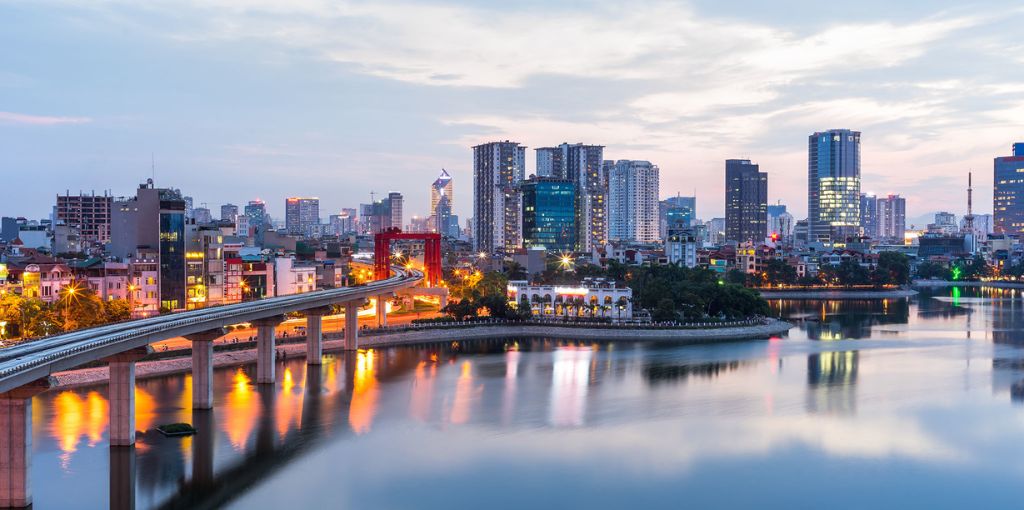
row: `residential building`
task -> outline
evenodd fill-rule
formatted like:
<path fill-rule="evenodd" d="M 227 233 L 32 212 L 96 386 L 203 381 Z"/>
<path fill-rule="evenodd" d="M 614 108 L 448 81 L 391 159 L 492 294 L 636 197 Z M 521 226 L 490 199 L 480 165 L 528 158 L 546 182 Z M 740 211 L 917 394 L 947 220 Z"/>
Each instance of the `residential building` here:
<path fill-rule="evenodd" d="M 113 257 L 123 261 L 135 260 L 146 254 L 143 258 L 154 257 L 158 266 L 159 308 L 172 311 L 184 309 L 186 304 L 185 271 L 185 202 L 179 190 L 156 188 L 150 178 L 145 184 L 140 185 L 135 197 L 114 199 L 111 208 L 111 241 L 107 249 Z"/>
<path fill-rule="evenodd" d="M 861 193 L 860 198 L 860 220 L 861 234 L 866 237 L 873 239 L 878 239 L 880 230 L 878 199 L 874 194 Z"/>
<path fill-rule="evenodd" d="M 387 201 L 388 200 L 390 215 L 390 222 L 393 227 L 400 228 L 404 223 L 404 199 L 401 193 L 392 191 L 388 193 Z"/>
<path fill-rule="evenodd" d="M 316 291 L 316 264 L 297 261 L 292 257 L 279 257 L 274 260 L 274 269 L 275 291 L 277 296 L 281 296 Z"/>
<path fill-rule="evenodd" d="M 197 224 L 209 224 L 213 222 L 212 214 L 211 210 L 205 207 L 197 207 L 193 208 L 193 212 L 192 217 Z"/>
<path fill-rule="evenodd" d="M 218 227 L 207 225 L 202 225 L 197 220 L 188 224 L 185 231 L 186 239 L 185 251 L 186 269 L 186 309 L 192 309 L 223 304 L 225 300 L 225 266 L 223 252 L 223 236 Z"/>
<path fill-rule="evenodd" d="M 101 246 L 110 241 L 110 221 L 112 197 L 105 193 L 101 196 L 94 194 L 81 194 L 72 196 L 69 192 L 62 196 L 58 194 L 56 198 L 55 221 L 71 227 L 77 230 L 80 243 L 83 247 Z"/>
<path fill-rule="evenodd" d="M 705 223 L 707 235 L 706 242 L 711 245 L 715 246 L 719 246 L 726 243 L 726 218 L 713 218 Z"/>
<path fill-rule="evenodd" d="M 936 234 L 947 235 L 953 235 L 959 233 L 959 228 L 957 224 L 956 217 L 953 213 L 943 211 L 934 214 L 934 223 L 932 223 L 927 225 L 927 232 Z"/>
<path fill-rule="evenodd" d="M 285 229 L 288 235 L 296 236 L 313 237 L 318 235 L 319 219 L 319 198 L 314 198 L 290 197 L 286 199 L 285 210 Z"/>
<path fill-rule="evenodd" d="M 541 148 L 537 151 L 538 163 L 538 176 L 548 176 L 573 181 L 576 193 L 576 210 L 577 250 L 588 252 L 607 243 L 608 239 L 608 205 L 607 200 L 608 184 L 603 157 L 603 146 L 578 143 L 574 144 L 564 143 L 556 147 Z"/>
<path fill-rule="evenodd" d="M 566 179 L 533 176 L 522 183 L 522 226 L 523 244 L 528 249 L 544 249 L 554 252 L 570 252 L 576 249 L 575 202 L 575 191 L 573 182 Z"/>
<path fill-rule="evenodd" d="M 726 161 L 725 182 L 725 201 L 726 205 L 725 236 L 727 241 L 742 242 L 763 242 L 767 230 L 767 198 L 768 180 L 767 173 L 759 171 L 759 166 L 746 159 L 730 159 Z"/>
<path fill-rule="evenodd" d="M 522 246 L 522 206 L 519 185 L 524 180 L 526 147 L 515 142 L 504 141 L 487 143 L 473 147 L 474 155 L 474 204 L 473 233 L 474 249 L 485 254 L 510 253 Z"/>
<path fill-rule="evenodd" d="M 258 245 L 262 245 L 266 231 L 270 229 L 271 220 L 266 210 L 265 202 L 259 199 L 248 201 L 248 203 L 244 208 L 244 214 L 248 219 L 248 227 L 245 231 L 247 236 L 253 237 Z"/>
<path fill-rule="evenodd" d="M 888 242 L 895 242 L 899 244 L 903 244 L 906 227 L 906 199 L 897 194 L 890 194 L 885 197 L 878 198 L 877 203 L 878 233 L 878 238 Z"/>
<path fill-rule="evenodd" d="M 647 161 L 630 160 L 604 161 L 604 172 L 608 180 L 608 216 L 608 239 L 615 241 L 626 241 L 644 243 L 653 243 L 659 241 L 659 167 Z"/>
<path fill-rule="evenodd" d="M 835 129 L 810 135 L 808 139 L 808 203 L 809 241 L 843 243 L 859 234 L 861 177 L 860 152 L 860 132 L 846 129 Z"/>
<path fill-rule="evenodd" d="M 223 221 L 229 221 L 233 224 L 237 224 L 237 219 L 239 215 L 239 207 L 236 205 L 228 203 L 221 206 L 220 211 L 220 219 Z"/>
<path fill-rule="evenodd" d="M 665 254 L 667 259 L 670 264 L 681 265 L 687 267 L 692 268 L 697 266 L 697 253 L 700 243 L 700 239 L 694 232 L 692 228 L 679 226 L 669 227 L 667 236 L 665 239 Z"/>

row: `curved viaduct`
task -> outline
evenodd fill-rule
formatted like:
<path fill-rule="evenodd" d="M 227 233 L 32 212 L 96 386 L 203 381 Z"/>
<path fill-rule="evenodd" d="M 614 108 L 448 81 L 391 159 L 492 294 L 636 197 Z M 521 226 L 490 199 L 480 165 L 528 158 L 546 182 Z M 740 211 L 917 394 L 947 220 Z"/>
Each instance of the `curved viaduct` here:
<path fill-rule="evenodd" d="M 351 350 L 358 349 L 357 309 L 367 298 L 386 298 L 398 291 L 418 285 L 425 277 L 420 271 L 393 268 L 393 276 L 361 286 L 333 289 L 189 311 L 114 324 L 53 336 L 0 351 L 0 507 L 25 507 L 31 505 L 31 492 L 28 474 L 31 457 L 31 397 L 51 387 L 50 374 L 97 361 L 109 363 L 110 443 L 112 447 L 133 445 L 135 441 L 134 363 L 150 351 L 149 343 L 181 336 L 192 341 L 193 409 L 212 409 L 213 341 L 226 333 L 225 326 L 246 322 L 252 323 L 257 329 L 257 384 L 275 384 L 275 327 L 283 321 L 286 313 L 300 311 L 307 316 L 307 363 L 319 365 L 322 357 L 322 317 L 330 312 L 331 305 L 345 305 L 345 348 Z M 386 306 L 377 306 L 379 323 L 386 323 Z"/>

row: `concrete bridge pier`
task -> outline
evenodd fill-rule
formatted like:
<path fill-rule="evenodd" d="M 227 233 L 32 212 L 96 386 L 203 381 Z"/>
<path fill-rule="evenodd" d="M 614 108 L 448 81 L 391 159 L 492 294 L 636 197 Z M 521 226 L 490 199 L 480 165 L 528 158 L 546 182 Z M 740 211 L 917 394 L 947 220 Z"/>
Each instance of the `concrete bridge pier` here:
<path fill-rule="evenodd" d="M 284 319 L 283 315 L 254 320 L 252 323 L 257 329 L 257 376 L 256 380 L 257 384 L 274 384 L 276 380 L 275 369 L 276 354 L 275 343 L 275 329 Z"/>
<path fill-rule="evenodd" d="M 344 303 L 345 311 L 344 345 L 345 350 L 358 350 L 358 312 L 360 301 L 349 301 Z"/>
<path fill-rule="evenodd" d="M 390 295 L 381 295 L 377 297 L 376 312 L 378 327 L 387 327 L 387 303 L 390 299 Z"/>
<path fill-rule="evenodd" d="M 109 364 L 109 388 L 108 393 L 110 417 L 110 426 L 109 441 L 111 447 L 135 445 L 135 362 L 152 352 L 151 347 L 147 346 L 129 350 L 104 359 Z"/>
<path fill-rule="evenodd" d="M 186 336 L 184 337 L 192 342 L 192 409 L 213 409 L 213 385 L 212 381 L 214 364 L 213 355 L 213 341 L 227 334 L 222 327 Z"/>
<path fill-rule="evenodd" d="M 48 377 L 0 394 L 0 507 L 22 508 L 32 506 L 32 495 L 29 477 L 32 452 L 32 431 L 31 427 L 32 413 L 32 397 L 52 387 L 52 380 Z"/>
<path fill-rule="evenodd" d="M 306 357 L 308 365 L 320 365 L 322 361 L 323 344 L 322 323 L 323 316 L 328 315 L 332 312 L 331 307 L 320 307 L 304 311 L 306 316 L 307 323 L 306 328 L 307 337 L 306 342 Z"/>

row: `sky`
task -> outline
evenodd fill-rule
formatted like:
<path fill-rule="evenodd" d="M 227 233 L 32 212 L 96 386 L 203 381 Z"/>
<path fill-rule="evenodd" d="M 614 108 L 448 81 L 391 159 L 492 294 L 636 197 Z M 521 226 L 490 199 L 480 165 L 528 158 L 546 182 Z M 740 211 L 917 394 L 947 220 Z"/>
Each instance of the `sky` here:
<path fill-rule="evenodd" d="M 807 136 L 833 127 L 861 130 L 863 191 L 906 195 L 908 219 L 940 210 L 965 212 L 967 171 L 975 171 L 975 213 L 991 212 L 992 158 L 1009 154 L 1011 142 L 1024 140 L 1024 44 L 1018 35 L 1024 8 L 1011 1 L 867 0 L 837 4 L 807 1 L 478 1 L 254 1 L 0 0 L 0 173 L 5 184 L 0 215 L 39 218 L 48 215 L 58 193 L 108 190 L 123 197 L 153 173 L 158 186 L 178 188 L 218 214 L 220 204 L 265 199 L 272 215 L 281 217 L 286 196 L 319 196 L 323 216 L 370 201 L 370 193 L 403 192 L 406 217 L 428 213 L 430 184 L 444 167 L 454 177 L 454 209 L 463 219 L 472 215 L 472 145 L 506 138 L 528 146 L 527 174 L 536 168 L 533 148 L 571 142 L 605 145 L 605 159 L 646 159 L 661 167 L 661 196 L 697 193 L 700 218 L 723 216 L 724 159 L 750 158 L 769 174 L 769 202 L 782 201 L 799 219 L 806 216 Z"/>

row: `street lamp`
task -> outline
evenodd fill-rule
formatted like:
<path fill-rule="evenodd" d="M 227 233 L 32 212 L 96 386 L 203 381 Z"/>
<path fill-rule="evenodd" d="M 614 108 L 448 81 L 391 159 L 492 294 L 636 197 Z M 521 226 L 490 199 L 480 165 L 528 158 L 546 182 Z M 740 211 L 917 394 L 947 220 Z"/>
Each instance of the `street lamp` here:
<path fill-rule="evenodd" d="M 0 340 L 4 339 L 6 335 L 6 329 L 7 321 L 0 321 Z"/>

